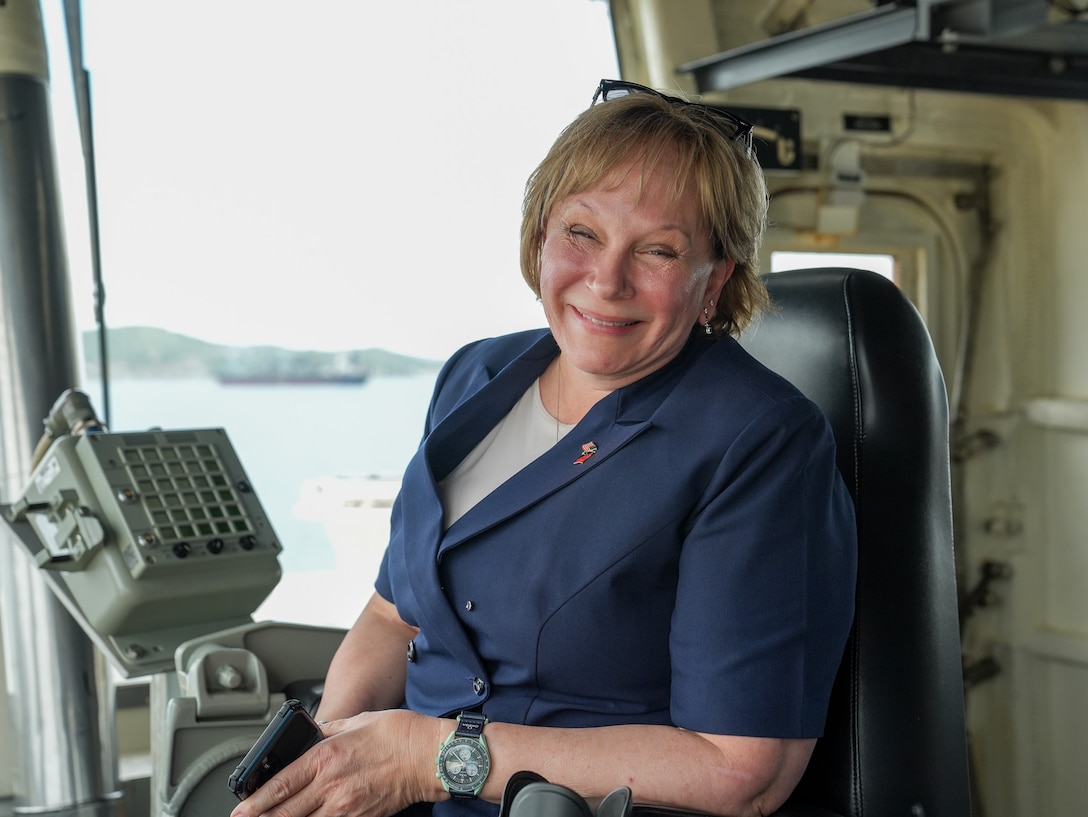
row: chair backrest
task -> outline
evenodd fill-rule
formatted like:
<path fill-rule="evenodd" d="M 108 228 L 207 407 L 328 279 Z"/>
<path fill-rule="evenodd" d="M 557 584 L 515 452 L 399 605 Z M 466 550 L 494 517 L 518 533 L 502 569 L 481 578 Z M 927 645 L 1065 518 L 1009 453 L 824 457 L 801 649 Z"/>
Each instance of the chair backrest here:
<path fill-rule="evenodd" d="M 810 805 L 849 817 L 969 817 L 970 793 L 953 546 L 946 391 L 931 340 L 918 312 L 894 284 L 874 273 L 832 268 L 773 273 L 765 279 L 778 311 L 766 315 L 741 338 L 742 345 L 771 369 L 783 375 L 823 409 L 833 427 L 838 447 L 838 464 L 855 501 L 859 541 L 859 568 L 855 622 L 833 692 L 826 729 L 805 775 L 783 814 L 803 814 Z"/>

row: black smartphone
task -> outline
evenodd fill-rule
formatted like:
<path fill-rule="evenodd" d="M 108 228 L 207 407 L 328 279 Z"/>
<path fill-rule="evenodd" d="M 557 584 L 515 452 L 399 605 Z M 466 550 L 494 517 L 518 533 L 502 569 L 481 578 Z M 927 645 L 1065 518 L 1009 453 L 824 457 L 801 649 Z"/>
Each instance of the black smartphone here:
<path fill-rule="evenodd" d="M 292 699 L 286 701 L 258 739 L 230 776 L 228 786 L 239 800 L 244 800 L 268 780 L 324 738 L 322 731 L 306 709 L 298 700 Z"/>

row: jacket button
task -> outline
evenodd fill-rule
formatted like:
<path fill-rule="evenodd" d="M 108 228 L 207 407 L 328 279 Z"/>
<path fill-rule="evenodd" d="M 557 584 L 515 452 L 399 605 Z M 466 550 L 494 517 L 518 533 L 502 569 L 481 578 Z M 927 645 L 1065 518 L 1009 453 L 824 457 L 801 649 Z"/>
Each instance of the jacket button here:
<path fill-rule="evenodd" d="M 472 686 L 474 693 L 479 696 L 483 695 L 485 691 L 485 685 L 482 679 L 478 677 L 473 679 Z"/>
<path fill-rule="evenodd" d="M 409 642 L 407 649 L 407 662 L 414 663 L 417 659 L 417 648 L 414 640 Z"/>
<path fill-rule="evenodd" d="M 470 613 L 474 608 L 474 602 L 470 600 L 465 602 L 464 609 Z"/>

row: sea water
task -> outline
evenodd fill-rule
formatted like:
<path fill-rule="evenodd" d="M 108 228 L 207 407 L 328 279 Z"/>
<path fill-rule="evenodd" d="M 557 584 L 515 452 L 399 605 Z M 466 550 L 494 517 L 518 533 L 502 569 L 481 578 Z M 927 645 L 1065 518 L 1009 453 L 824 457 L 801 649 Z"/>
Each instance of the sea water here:
<path fill-rule="evenodd" d="M 254 617 L 331 626 L 349 626 L 369 596 L 388 532 L 388 503 L 371 508 L 351 508 L 336 518 L 316 518 L 311 504 L 314 487 L 331 482 L 350 492 L 359 479 L 377 477 L 371 484 L 392 495 L 407 463 L 421 439 L 425 415 L 437 373 L 395 377 L 373 377 L 360 385 L 223 385 L 211 379 L 119 379 L 110 383 L 108 424 L 112 432 L 224 427 L 284 548 L 281 558 L 285 578 Z M 99 382 L 89 382 L 82 387 L 104 421 L 105 404 Z"/>

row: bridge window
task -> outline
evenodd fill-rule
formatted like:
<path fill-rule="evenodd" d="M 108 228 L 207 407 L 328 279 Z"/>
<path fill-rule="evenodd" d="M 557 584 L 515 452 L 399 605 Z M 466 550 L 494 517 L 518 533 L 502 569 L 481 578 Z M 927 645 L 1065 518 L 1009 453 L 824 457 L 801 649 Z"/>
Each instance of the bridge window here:
<path fill-rule="evenodd" d="M 870 270 L 896 282 L 895 269 L 896 265 L 894 256 L 882 254 L 801 252 L 777 251 L 771 253 L 771 272 L 818 267 L 847 267 Z"/>
<path fill-rule="evenodd" d="M 608 2 L 600 0 L 496 0 L 300 3 L 283 0 L 234 0 L 215 4 L 215 15 L 199 14 L 188 4 L 113 0 L 83 4 L 84 64 L 91 77 L 106 323 L 110 330 L 159 329 L 153 344 L 127 334 L 109 346 L 111 430 L 225 426 L 284 546 L 284 580 L 258 617 L 347 626 L 355 619 L 388 536 L 389 505 L 419 438 L 437 364 L 470 340 L 544 325 L 543 312 L 519 273 L 519 229 L 524 182 L 563 127 L 588 106 L 600 78 L 619 76 Z M 58 3 L 42 3 L 50 56 L 58 164 L 65 207 L 75 320 L 85 335 L 88 359 L 97 357 L 84 175 L 62 9 Z M 266 345 L 303 354 L 377 350 L 397 356 L 401 374 L 372 370 L 363 385 L 227 385 L 214 374 L 211 357 Z M 100 412 L 104 404 L 100 370 L 88 365 L 84 387 Z M 146 352 L 162 353 L 198 341 L 171 364 L 148 367 Z"/>

